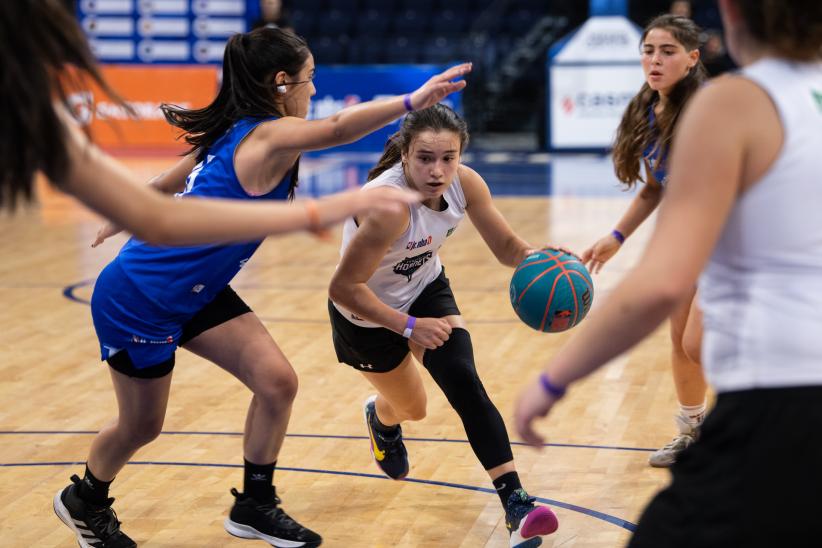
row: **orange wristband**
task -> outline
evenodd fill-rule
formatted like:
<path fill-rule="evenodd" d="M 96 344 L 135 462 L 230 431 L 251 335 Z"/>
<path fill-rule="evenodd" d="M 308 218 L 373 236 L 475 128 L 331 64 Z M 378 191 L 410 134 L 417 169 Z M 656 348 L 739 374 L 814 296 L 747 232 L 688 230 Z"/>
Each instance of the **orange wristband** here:
<path fill-rule="evenodd" d="M 305 207 L 308 218 L 309 223 L 308 230 L 318 235 L 321 231 L 319 211 L 315 199 L 310 199 L 305 202 Z"/>
<path fill-rule="evenodd" d="M 309 223 L 308 230 L 317 237 L 322 240 L 330 240 L 330 235 L 328 229 L 322 228 L 320 218 L 319 212 L 316 200 L 310 199 L 305 201 L 305 207 Z"/>

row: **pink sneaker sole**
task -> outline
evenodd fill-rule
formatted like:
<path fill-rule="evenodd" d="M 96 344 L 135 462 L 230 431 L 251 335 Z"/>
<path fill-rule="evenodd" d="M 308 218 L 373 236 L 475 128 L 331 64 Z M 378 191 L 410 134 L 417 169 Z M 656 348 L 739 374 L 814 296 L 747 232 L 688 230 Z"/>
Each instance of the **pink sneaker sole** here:
<path fill-rule="evenodd" d="M 537 506 L 534 510 L 527 514 L 519 530 L 520 535 L 525 539 L 537 536 L 542 536 L 550 534 L 554 532 L 558 529 L 558 519 L 552 510 L 545 506 Z"/>

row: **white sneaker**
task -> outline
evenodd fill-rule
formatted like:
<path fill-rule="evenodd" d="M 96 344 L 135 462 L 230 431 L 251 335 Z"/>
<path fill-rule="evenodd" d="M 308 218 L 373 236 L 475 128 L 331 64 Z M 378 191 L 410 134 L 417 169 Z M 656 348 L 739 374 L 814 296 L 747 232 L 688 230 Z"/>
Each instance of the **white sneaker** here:
<path fill-rule="evenodd" d="M 688 447 L 698 439 L 699 435 L 699 427 L 693 427 L 680 415 L 675 415 L 675 421 L 680 433 L 670 442 L 660 449 L 652 453 L 649 458 L 649 464 L 654 467 L 669 467 L 674 464 L 679 453 Z"/>

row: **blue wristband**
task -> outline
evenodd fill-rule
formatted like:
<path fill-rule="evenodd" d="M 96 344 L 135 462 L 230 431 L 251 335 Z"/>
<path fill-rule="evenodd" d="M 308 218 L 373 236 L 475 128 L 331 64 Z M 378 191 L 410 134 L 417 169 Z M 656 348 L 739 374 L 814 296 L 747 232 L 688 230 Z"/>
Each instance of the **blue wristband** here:
<path fill-rule="evenodd" d="M 407 321 L 404 331 L 402 335 L 403 337 L 408 339 L 411 337 L 417 318 L 409 315 Z"/>
<path fill-rule="evenodd" d="M 539 377 L 540 383 L 542 387 L 548 394 L 552 396 L 556 399 L 560 399 L 564 396 L 566 392 L 566 388 L 557 386 L 552 383 L 544 371 Z"/>
<path fill-rule="evenodd" d="M 407 94 L 403 97 L 403 102 L 405 109 L 409 112 L 415 111 L 411 102 L 411 93 Z"/>
<path fill-rule="evenodd" d="M 618 230 L 614 229 L 611 234 L 620 244 L 623 244 L 625 240 L 625 236 Z"/>

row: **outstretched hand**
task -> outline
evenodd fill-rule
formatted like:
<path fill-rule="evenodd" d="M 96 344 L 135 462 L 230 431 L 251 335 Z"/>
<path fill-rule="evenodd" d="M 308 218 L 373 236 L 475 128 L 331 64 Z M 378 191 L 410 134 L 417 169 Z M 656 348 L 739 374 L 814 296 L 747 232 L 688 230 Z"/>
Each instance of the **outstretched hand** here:
<path fill-rule="evenodd" d="M 613 236 L 609 235 L 600 239 L 592 246 L 583 252 L 581 259 L 590 272 L 595 274 L 599 272 L 604 264 L 617 253 L 621 246 L 620 242 L 616 240 Z"/>
<path fill-rule="evenodd" d="M 536 419 L 545 417 L 556 402 L 558 400 L 546 392 L 539 382 L 532 382 L 519 396 L 515 405 L 515 414 L 514 421 L 516 430 L 519 436 L 528 444 L 541 449 L 545 442 L 544 437 L 534 430 L 533 424 Z"/>
<path fill-rule="evenodd" d="M 472 63 L 464 63 L 450 68 L 443 72 L 430 78 L 427 82 L 411 94 L 410 98 L 412 107 L 416 110 L 424 109 L 434 105 L 450 94 L 462 89 L 467 85 L 465 80 L 452 81 L 453 79 L 462 77 L 472 71 Z"/>

